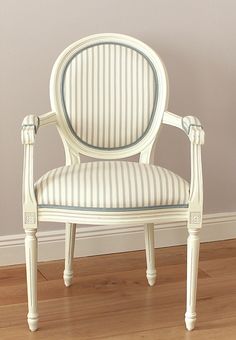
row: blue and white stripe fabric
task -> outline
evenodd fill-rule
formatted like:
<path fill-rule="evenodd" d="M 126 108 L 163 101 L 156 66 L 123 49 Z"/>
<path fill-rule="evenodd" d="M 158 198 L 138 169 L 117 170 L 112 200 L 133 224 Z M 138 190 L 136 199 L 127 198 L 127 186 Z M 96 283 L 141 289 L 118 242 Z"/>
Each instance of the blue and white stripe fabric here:
<path fill-rule="evenodd" d="M 189 184 L 182 178 L 170 171 L 164 168 L 152 165 L 123 161 L 100 161 L 98 162 L 91 162 L 61 167 L 50 171 L 40 178 L 35 185 L 36 196 L 39 206 L 58 207 L 62 207 L 74 209 L 108 210 L 143 209 L 153 209 L 173 207 L 187 207 L 189 199 Z"/>
<path fill-rule="evenodd" d="M 62 100 L 64 108 L 64 112 L 72 132 L 80 141 L 96 148 L 115 149 L 129 146 L 142 138 L 148 130 L 155 113 L 158 93 L 158 82 L 156 73 L 149 59 L 138 51 L 130 47 L 116 43 L 103 43 L 88 47 L 75 55 L 67 64 L 65 68 L 62 83 Z"/>

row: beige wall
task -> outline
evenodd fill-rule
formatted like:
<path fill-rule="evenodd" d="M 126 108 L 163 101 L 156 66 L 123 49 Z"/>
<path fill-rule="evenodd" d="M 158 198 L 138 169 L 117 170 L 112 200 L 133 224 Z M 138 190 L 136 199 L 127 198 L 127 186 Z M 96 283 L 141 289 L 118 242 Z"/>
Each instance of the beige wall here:
<path fill-rule="evenodd" d="M 26 0 L 1 0 L 0 17 L 0 41 L 1 51 L 0 56 L 1 66 L 0 85 L 1 119 L 0 144 L 1 160 L 0 235 L 21 233 L 21 203 L 22 147 L 20 143 L 20 125 L 24 116 L 31 113 L 40 114 L 50 110 L 48 87 L 51 68 L 58 54 L 69 44 L 89 34 L 103 32 L 115 32 L 128 34 L 143 40 L 157 51 L 165 63 L 169 74 L 170 86 L 170 110 L 181 115 L 190 114 L 197 115 L 201 120 L 206 132 L 206 144 L 203 150 L 205 189 L 205 213 L 236 211 L 236 132 L 236 42 L 235 38 L 236 20 L 236 3 L 232 0 L 161 0 L 122 0 L 118 1 L 110 0 L 42 0 L 38 1 Z M 156 155 L 158 163 L 170 168 L 189 179 L 189 145 L 186 137 L 175 129 L 164 127 Z M 38 176 L 46 170 L 61 165 L 64 160 L 62 145 L 54 128 L 48 127 L 40 131 L 37 142 L 35 162 Z"/>

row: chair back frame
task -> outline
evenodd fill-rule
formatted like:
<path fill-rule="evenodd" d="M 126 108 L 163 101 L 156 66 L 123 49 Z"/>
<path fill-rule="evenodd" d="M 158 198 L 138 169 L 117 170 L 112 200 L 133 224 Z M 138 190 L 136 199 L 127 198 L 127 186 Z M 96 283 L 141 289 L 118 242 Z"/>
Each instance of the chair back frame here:
<path fill-rule="evenodd" d="M 96 34 L 77 41 L 62 52 L 56 61 L 53 68 L 50 81 L 50 97 L 52 109 L 57 114 L 57 127 L 65 148 L 67 163 L 72 163 L 74 158 L 78 161 L 78 157 L 80 153 L 90 157 L 101 159 L 119 159 L 137 154 L 151 148 L 154 142 L 162 121 L 163 115 L 167 107 L 168 97 L 168 80 L 164 65 L 156 53 L 148 46 L 140 41 L 125 35 L 117 34 Z M 81 141 L 73 134 L 70 127 L 65 113 L 65 109 L 62 96 L 62 86 L 65 69 L 72 58 L 81 51 L 96 44 L 108 44 L 106 43 L 120 44 L 136 50 L 149 60 L 156 73 L 158 84 L 158 92 L 157 101 L 151 122 L 148 129 L 143 136 L 134 143 L 120 148 L 96 148 Z"/>

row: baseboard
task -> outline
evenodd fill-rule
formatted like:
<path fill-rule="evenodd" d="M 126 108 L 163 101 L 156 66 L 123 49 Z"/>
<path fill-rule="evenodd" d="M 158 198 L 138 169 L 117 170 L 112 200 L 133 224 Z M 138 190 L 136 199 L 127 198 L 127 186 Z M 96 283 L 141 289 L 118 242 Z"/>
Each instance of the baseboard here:
<path fill-rule="evenodd" d="M 76 238 L 75 257 L 79 257 L 104 254 L 137 250 L 144 249 L 143 226 L 114 226 L 110 227 L 104 226 L 88 226 L 77 228 Z M 220 213 L 204 215 L 203 222 L 203 227 L 201 233 L 201 241 L 206 242 L 236 238 L 236 212 L 231 213 Z M 64 230 L 54 230 L 52 231 L 46 231 L 38 232 L 39 254 L 39 261 L 44 261 L 55 260 L 64 258 Z M 0 237 L 0 266 L 25 263 L 24 248 L 24 233 L 20 234 Z M 155 236 L 156 247 L 165 247 L 186 244 L 187 234 L 186 224 L 183 222 L 178 222 L 174 223 L 169 223 L 155 226 Z"/>

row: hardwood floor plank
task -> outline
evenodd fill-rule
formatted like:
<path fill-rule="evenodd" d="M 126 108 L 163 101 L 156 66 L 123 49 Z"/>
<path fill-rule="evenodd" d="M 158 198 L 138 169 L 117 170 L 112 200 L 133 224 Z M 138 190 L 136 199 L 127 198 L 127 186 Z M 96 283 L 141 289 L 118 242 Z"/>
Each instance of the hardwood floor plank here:
<path fill-rule="evenodd" d="M 40 330 L 33 334 L 28 331 L 26 320 L 27 306 L 25 275 L 25 270 L 24 266 L 0 268 L 0 340 L 46 339 L 105 339 L 124 340 L 141 339 L 176 340 L 180 339 L 193 340 L 217 339 L 231 340 L 236 339 L 236 272 L 235 268 L 236 260 L 236 240 L 210 243 L 202 245 L 198 285 L 198 300 L 197 304 L 198 320 L 196 330 L 190 333 L 185 331 L 184 322 L 186 286 L 186 246 L 156 249 L 157 267 L 157 285 L 153 287 L 148 287 L 145 275 L 145 258 L 144 251 L 121 254 L 116 254 L 76 259 L 75 264 L 75 274 L 73 285 L 69 288 L 65 287 L 62 278 L 64 266 L 63 261 L 57 261 L 39 264 L 39 280 L 38 285 L 40 324 Z"/>
<path fill-rule="evenodd" d="M 115 336 L 110 336 L 106 338 L 101 338 L 99 339 L 124 340 L 138 340 L 142 339 L 149 340 L 157 339 L 162 340 L 168 339 L 169 340 L 221 340 L 225 339 L 230 340 L 235 340 L 236 330 L 236 318 L 226 318 L 228 319 L 223 319 L 204 322 L 199 323 L 199 325 L 192 333 L 188 332 L 181 326 L 174 327 L 170 328 L 166 328 L 156 329 L 144 331 Z"/>
<path fill-rule="evenodd" d="M 202 270 L 206 273 L 211 277 L 226 277 L 226 276 L 230 277 L 234 276 L 236 279 L 236 257 L 230 257 L 228 258 L 219 259 L 213 260 L 208 260 L 202 261 L 200 265 Z"/>
<path fill-rule="evenodd" d="M 213 260 L 227 258 L 236 257 L 236 242 L 234 238 L 233 240 L 229 240 L 221 241 L 216 242 L 202 243 L 200 249 L 200 262 L 206 260 Z"/>
<path fill-rule="evenodd" d="M 13 266 L 5 268 L 3 266 L 3 270 L 0 266 L 0 288 L 3 287 L 7 286 L 8 287 L 17 285 L 21 283 L 25 283 L 26 273 L 25 268 L 26 267 L 21 265 L 16 267 Z M 44 276 L 38 271 L 38 280 L 39 282 L 44 281 L 46 280 Z"/>
<path fill-rule="evenodd" d="M 161 289 L 158 287 L 168 284 L 173 284 L 177 282 L 185 282 L 186 278 L 186 265 L 176 265 L 172 266 L 159 268 L 158 275 L 158 281 L 155 287 L 151 288 L 148 285 L 145 274 L 145 268 L 129 271 L 95 275 L 89 276 L 80 276 L 79 273 L 75 273 L 75 275 L 72 286 L 70 288 L 66 288 L 62 279 L 62 272 L 60 279 L 46 280 L 38 282 L 38 297 L 39 301 L 47 299 L 52 299 L 72 296 L 83 295 L 83 296 L 95 293 L 101 291 L 101 293 L 114 291 L 122 289 L 129 291 L 129 290 L 134 291 L 145 289 Z M 6 291 L 5 287 L 0 287 L 0 304 L 3 305 L 11 304 L 14 298 L 15 303 L 21 303 L 26 301 L 26 282 L 13 286 L 9 286 Z M 205 278 L 209 277 L 205 272 L 200 269 L 199 272 L 199 278 Z"/>

